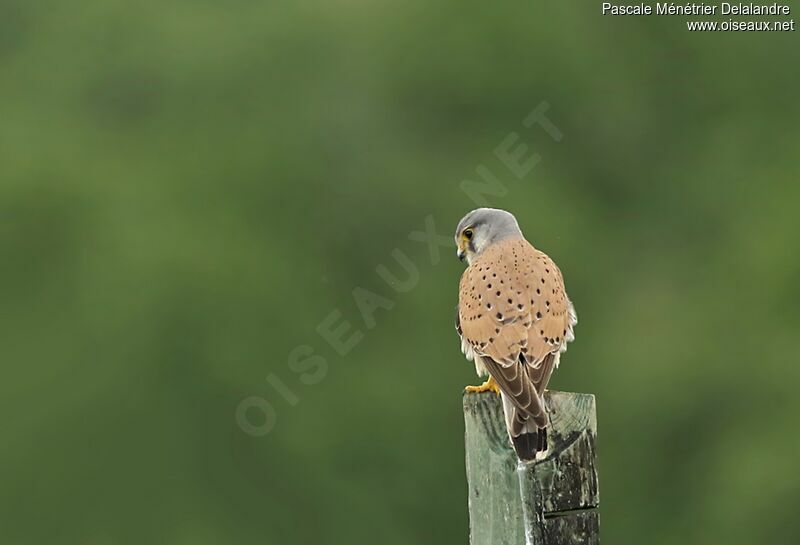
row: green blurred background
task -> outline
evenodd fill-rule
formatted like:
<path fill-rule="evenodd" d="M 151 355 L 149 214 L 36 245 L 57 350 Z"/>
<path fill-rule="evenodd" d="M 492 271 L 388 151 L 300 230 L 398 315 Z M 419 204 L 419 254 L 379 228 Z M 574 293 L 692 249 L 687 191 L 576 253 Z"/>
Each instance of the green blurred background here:
<path fill-rule="evenodd" d="M 452 321 L 461 266 L 449 247 L 433 265 L 426 246 L 407 237 L 432 215 L 438 233 L 450 237 L 459 218 L 475 205 L 458 186 L 484 164 L 509 190 L 489 203 L 516 213 L 529 239 L 559 262 L 580 318 L 576 338 L 550 386 L 598 396 L 602 542 L 617 544 L 788 543 L 800 533 L 797 414 L 800 271 L 798 41 L 796 33 L 688 33 L 680 17 L 601 17 L 600 3 L 372 2 L 53 1 L 0 1 L 0 339 L 3 361 L 0 384 L 0 541 L 4 544 L 467 544 L 468 531 L 460 388 L 477 378 L 461 355 Z M 494 157 L 494 148 L 513 130 L 542 161 L 521 181 Z M 275 408 L 274 430 L 259 438 L 237 425 L 236 409 L 247 396 L 259 396 Z M 342 358 L 315 330 L 334 309 L 365 337 Z M 420 281 L 409 293 L 395 294 L 374 271 L 380 263 L 401 274 L 390 253 L 398 247 L 419 267 Z M 329 364 L 323 380 L 308 386 L 288 366 L 288 354 L 306 344 Z M 351 295 L 360 286 L 393 300 L 392 310 L 377 310 L 375 328 L 367 329 Z M 521 120 L 543 100 L 564 138 L 558 143 L 539 128 L 525 129 Z M 291 390 L 290 402 L 268 381 L 271 375 Z"/>

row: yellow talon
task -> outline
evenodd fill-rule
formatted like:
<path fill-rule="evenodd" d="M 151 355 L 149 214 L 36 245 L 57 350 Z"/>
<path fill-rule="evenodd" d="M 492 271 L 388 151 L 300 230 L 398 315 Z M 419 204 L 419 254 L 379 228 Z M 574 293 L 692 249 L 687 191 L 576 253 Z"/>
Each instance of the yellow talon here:
<path fill-rule="evenodd" d="M 492 377 L 489 377 L 484 383 L 478 386 L 467 386 L 465 389 L 466 392 L 475 393 L 479 393 L 483 392 L 492 391 L 499 395 L 500 390 L 497 384 Z"/>

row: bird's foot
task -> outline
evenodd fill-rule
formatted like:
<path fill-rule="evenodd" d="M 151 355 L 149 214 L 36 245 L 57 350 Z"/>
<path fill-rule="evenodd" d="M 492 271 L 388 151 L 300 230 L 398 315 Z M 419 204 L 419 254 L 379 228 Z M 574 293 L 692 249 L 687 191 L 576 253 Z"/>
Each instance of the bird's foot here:
<path fill-rule="evenodd" d="M 484 383 L 478 386 L 467 386 L 465 389 L 466 392 L 475 393 L 479 393 L 483 392 L 492 391 L 499 395 L 500 390 L 497 384 L 492 377 L 489 377 Z"/>

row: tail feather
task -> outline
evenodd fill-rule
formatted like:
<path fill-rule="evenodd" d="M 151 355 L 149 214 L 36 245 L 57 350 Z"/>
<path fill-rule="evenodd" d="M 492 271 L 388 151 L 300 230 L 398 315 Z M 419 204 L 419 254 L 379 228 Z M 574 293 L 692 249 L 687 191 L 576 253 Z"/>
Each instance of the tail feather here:
<path fill-rule="evenodd" d="M 536 458 L 536 454 L 539 449 L 539 435 L 545 430 L 539 430 L 541 431 L 530 433 L 524 433 L 515 437 L 512 436 L 511 439 L 514 449 L 518 457 L 522 461 L 532 461 Z"/>
<path fill-rule="evenodd" d="M 535 459 L 536 453 L 547 449 L 547 440 L 546 427 L 539 427 L 534 418 L 521 412 L 507 396 L 501 392 L 506 423 L 508 434 L 515 451 L 521 461 L 531 461 Z"/>

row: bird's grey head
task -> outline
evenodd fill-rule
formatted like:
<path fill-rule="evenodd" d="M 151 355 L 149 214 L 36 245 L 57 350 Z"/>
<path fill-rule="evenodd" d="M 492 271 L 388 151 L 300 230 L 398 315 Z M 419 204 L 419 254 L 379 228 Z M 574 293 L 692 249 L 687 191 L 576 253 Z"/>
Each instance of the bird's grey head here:
<path fill-rule="evenodd" d="M 467 259 L 468 263 L 472 263 L 472 260 L 490 246 L 495 243 L 508 238 L 522 238 L 522 233 L 514 216 L 510 213 L 504 210 L 489 208 L 480 208 L 470 212 L 461 219 L 455 232 L 455 241 L 458 249 L 457 254 L 460 260 Z"/>

